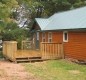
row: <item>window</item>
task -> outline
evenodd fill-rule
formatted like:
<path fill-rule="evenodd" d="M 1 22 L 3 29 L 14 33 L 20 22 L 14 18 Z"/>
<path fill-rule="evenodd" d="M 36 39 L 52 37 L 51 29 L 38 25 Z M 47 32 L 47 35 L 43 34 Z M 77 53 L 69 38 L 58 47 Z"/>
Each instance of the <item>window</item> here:
<path fill-rule="evenodd" d="M 37 40 L 39 40 L 39 32 L 37 32 Z"/>
<path fill-rule="evenodd" d="M 68 42 L 68 33 L 69 32 L 65 31 L 63 33 L 63 42 Z"/>
<path fill-rule="evenodd" d="M 50 31 L 48 34 L 48 42 L 52 42 L 52 33 Z"/>
<path fill-rule="evenodd" d="M 46 42 L 46 35 L 44 31 L 42 34 L 42 42 Z"/>

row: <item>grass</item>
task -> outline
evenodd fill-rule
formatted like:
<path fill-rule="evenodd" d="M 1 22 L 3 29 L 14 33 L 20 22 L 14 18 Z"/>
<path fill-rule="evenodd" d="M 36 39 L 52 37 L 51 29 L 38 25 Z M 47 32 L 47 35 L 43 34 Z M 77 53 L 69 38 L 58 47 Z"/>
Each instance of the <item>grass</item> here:
<path fill-rule="evenodd" d="M 35 74 L 33 75 L 40 78 L 40 80 L 86 80 L 86 65 L 80 65 L 70 62 L 66 60 L 53 60 L 51 61 L 42 62 L 40 63 L 41 62 L 37 63 L 27 63 L 23 64 L 28 72 L 33 73 L 31 74 Z"/>

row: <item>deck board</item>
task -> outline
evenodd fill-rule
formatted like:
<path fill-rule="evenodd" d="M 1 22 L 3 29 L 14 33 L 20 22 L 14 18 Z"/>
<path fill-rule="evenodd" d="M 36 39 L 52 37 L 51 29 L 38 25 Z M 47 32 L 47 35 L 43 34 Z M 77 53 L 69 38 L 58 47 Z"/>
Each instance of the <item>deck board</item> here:
<path fill-rule="evenodd" d="M 16 58 L 22 58 L 29 57 L 27 58 L 32 57 L 41 57 L 41 55 L 40 51 L 36 50 L 17 50 L 16 54 L 15 55 Z"/>

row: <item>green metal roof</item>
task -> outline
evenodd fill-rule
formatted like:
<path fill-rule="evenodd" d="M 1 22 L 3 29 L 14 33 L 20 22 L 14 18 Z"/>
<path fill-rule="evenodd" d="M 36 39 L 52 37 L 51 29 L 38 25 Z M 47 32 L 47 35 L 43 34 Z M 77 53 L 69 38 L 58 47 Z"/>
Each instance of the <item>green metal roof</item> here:
<path fill-rule="evenodd" d="M 35 18 L 37 22 L 41 29 L 42 31 L 45 27 L 46 26 L 47 26 L 50 21 L 48 19 L 36 18 Z"/>
<path fill-rule="evenodd" d="M 46 19 L 40 18 L 36 18 L 36 20 L 42 31 L 43 30 L 57 30 L 70 29 L 81 29 L 86 28 L 86 7 L 84 7 L 76 9 L 63 12 L 54 14 L 54 15 Z"/>

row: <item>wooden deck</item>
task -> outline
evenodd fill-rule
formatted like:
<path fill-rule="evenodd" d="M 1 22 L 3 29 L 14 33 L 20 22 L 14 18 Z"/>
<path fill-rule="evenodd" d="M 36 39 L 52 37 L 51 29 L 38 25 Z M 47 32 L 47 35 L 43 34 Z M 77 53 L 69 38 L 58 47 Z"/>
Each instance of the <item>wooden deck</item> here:
<path fill-rule="evenodd" d="M 16 55 L 15 53 L 15 58 L 22 58 L 29 57 L 27 58 L 32 57 L 41 57 L 41 55 L 40 51 L 34 50 L 17 50 Z"/>
<path fill-rule="evenodd" d="M 4 57 L 8 58 L 10 60 L 15 62 L 20 61 L 31 61 L 35 60 L 33 61 L 42 60 L 55 59 L 59 59 L 64 57 L 63 50 L 63 44 L 61 43 L 51 43 L 47 42 L 41 43 L 40 48 L 40 50 L 18 50 L 17 47 L 17 43 L 18 42 L 14 41 L 9 42 L 11 41 L 7 41 L 3 43 L 3 53 Z"/>
<path fill-rule="evenodd" d="M 42 60 L 41 57 L 40 51 L 34 50 L 17 50 L 16 54 L 15 55 L 15 62 L 22 62 L 31 61 L 29 62 L 33 61 L 37 61 Z"/>

